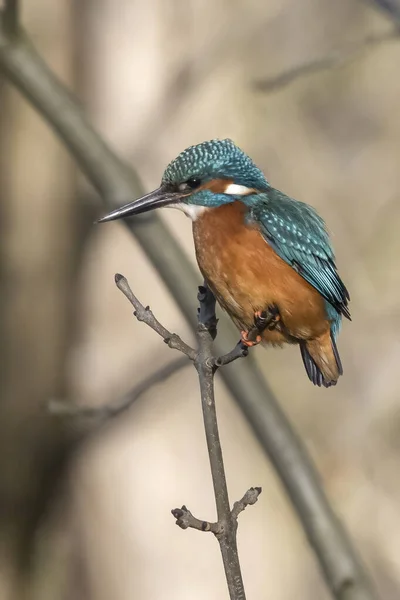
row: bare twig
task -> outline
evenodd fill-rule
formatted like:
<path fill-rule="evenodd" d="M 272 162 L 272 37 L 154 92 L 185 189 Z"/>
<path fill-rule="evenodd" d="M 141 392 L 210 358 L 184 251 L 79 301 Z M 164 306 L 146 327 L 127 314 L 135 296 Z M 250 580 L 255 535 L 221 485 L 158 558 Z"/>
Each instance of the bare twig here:
<path fill-rule="evenodd" d="M 207 521 L 203 521 L 194 517 L 192 513 L 183 505 L 180 509 L 178 508 L 170 510 L 172 514 L 176 519 L 176 523 L 179 527 L 183 529 L 192 528 L 201 531 L 205 532 L 209 531 L 215 534 L 219 531 L 217 523 L 212 523 Z"/>
<path fill-rule="evenodd" d="M 262 490 L 260 487 L 252 487 L 245 493 L 241 500 L 234 503 L 231 513 L 233 517 L 236 521 L 240 513 L 244 511 L 246 507 L 252 505 L 256 503 L 260 494 Z"/>
<path fill-rule="evenodd" d="M 117 286 L 127 298 L 135 308 L 134 314 L 138 321 L 146 323 L 150 327 L 163 338 L 164 342 L 171 348 L 179 351 L 186 355 L 192 362 L 196 357 L 196 351 L 181 340 L 181 339 L 177 334 L 169 332 L 154 316 L 154 315 L 148 306 L 144 307 L 139 301 L 133 293 L 125 277 L 119 274 L 115 274 L 115 281 Z"/>
<path fill-rule="evenodd" d="M 177 524 L 184 529 L 189 527 L 202 531 L 211 531 L 217 537 L 220 547 L 231 600 L 245 600 L 245 595 L 238 554 L 236 538 L 238 514 L 247 506 L 256 502 L 262 488 L 251 488 L 231 511 L 230 506 L 217 420 L 214 391 L 215 360 L 212 353 L 213 343 L 216 333 L 215 298 L 207 287 L 201 285 L 198 296 L 200 303 L 197 336 L 199 348 L 197 353 L 178 338 L 175 341 L 173 347 L 192 359 L 198 373 L 205 430 L 217 511 L 217 524 L 195 518 L 185 506 L 180 509 L 173 509 L 172 513 L 177 520 Z M 147 324 L 163 338 L 171 339 L 171 334 L 161 325 L 150 311 L 142 305 L 133 293 L 126 279 L 121 275 L 115 275 L 116 284 L 135 308 L 135 316 Z M 240 357 L 243 353 L 236 353 L 236 358 Z"/>
<path fill-rule="evenodd" d="M 234 369 L 223 369 L 221 373 L 233 397 L 238 403 L 278 473 L 298 514 L 333 595 L 340 600 L 371 600 L 375 597 L 368 578 L 351 544 L 347 534 L 328 502 L 317 473 L 304 446 L 292 428 L 255 362 L 250 357 Z M 58 134 L 100 195 L 109 211 L 143 192 L 137 177 L 110 149 L 91 126 L 68 91 L 48 68 L 20 29 L 14 40 L 7 35 L 0 20 L 0 67 L 5 75 L 37 109 Z M 131 220 L 126 225 L 131 230 L 174 297 L 187 321 L 195 328 L 197 324 L 193 299 L 193 290 L 198 283 L 198 276 L 179 245 L 161 220 L 153 215 Z M 227 346 L 235 346 L 238 334 L 224 316 L 219 322 L 220 337 Z M 222 345 L 216 340 L 216 356 L 223 355 Z"/>
<path fill-rule="evenodd" d="M 246 357 L 248 354 L 248 348 L 243 345 L 240 340 L 238 343 L 230 352 L 215 359 L 214 360 L 214 366 L 219 367 L 224 366 L 242 357 Z"/>
<path fill-rule="evenodd" d="M 346 50 L 339 50 L 322 58 L 318 58 L 291 68 L 284 72 L 272 77 L 254 82 L 253 87 L 258 91 L 268 93 L 274 92 L 298 79 L 302 78 L 303 76 L 319 72 L 324 70 L 342 66 L 354 59 L 361 53 L 373 47 L 399 38 L 400 32 L 398 27 L 380 34 L 368 36 L 360 43 L 352 46 Z"/>
<path fill-rule="evenodd" d="M 76 417 L 83 419 L 93 419 L 97 422 L 101 423 L 117 416 L 130 408 L 133 404 L 138 399 L 153 386 L 163 382 L 178 371 L 189 364 L 185 358 L 180 357 L 158 370 L 142 381 L 129 392 L 116 401 L 100 406 L 86 406 L 60 400 L 52 400 L 48 406 L 50 412 L 54 415 Z"/>
<path fill-rule="evenodd" d="M 196 518 L 187 507 L 183 505 L 181 508 L 176 508 L 171 511 L 176 520 L 176 524 L 183 529 L 191 528 L 205 532 L 211 531 L 217 537 L 223 534 L 224 530 L 222 524 L 219 522 L 209 522 Z M 244 511 L 246 507 L 256 503 L 262 490 L 261 487 L 251 487 L 244 495 L 240 501 L 235 502 L 231 511 L 231 517 L 236 523 L 240 513 Z"/>

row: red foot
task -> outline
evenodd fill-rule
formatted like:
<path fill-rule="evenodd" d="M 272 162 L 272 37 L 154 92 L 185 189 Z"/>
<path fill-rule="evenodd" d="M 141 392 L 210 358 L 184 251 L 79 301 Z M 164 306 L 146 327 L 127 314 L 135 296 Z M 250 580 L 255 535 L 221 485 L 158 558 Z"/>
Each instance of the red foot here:
<path fill-rule="evenodd" d="M 262 341 L 261 335 L 257 335 L 256 340 L 252 341 L 253 340 L 248 340 L 248 336 L 249 332 L 247 331 L 241 331 L 241 342 L 247 347 L 252 347 L 258 344 Z"/>

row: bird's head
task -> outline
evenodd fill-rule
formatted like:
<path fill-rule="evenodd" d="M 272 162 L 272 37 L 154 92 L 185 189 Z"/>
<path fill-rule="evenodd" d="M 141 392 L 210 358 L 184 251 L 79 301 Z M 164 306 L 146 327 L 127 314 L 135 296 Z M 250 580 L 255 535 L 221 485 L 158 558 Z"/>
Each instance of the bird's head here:
<path fill-rule="evenodd" d="M 238 200 L 248 195 L 263 191 L 268 188 L 268 184 L 262 172 L 245 153 L 229 139 L 208 141 L 186 149 L 168 165 L 163 175 L 160 187 L 156 190 L 111 212 L 98 221 L 103 222 L 136 215 L 161 207 L 171 207 L 180 209 L 188 216 L 194 220 L 206 209 L 220 206 Z"/>

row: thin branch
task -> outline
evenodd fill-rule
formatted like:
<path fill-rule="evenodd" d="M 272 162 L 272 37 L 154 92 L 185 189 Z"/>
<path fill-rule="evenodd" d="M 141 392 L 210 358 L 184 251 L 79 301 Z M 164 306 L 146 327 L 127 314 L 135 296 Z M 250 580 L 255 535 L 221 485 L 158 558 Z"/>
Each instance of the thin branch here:
<path fill-rule="evenodd" d="M 315 59 L 293 67 L 284 72 L 272 77 L 254 82 L 253 86 L 258 92 L 270 93 L 278 90 L 288 85 L 299 78 L 328 69 L 339 67 L 357 58 L 359 54 L 371 48 L 399 38 L 400 33 L 400 29 L 397 27 L 381 34 L 368 36 L 360 43 L 352 46 L 346 50 L 339 50 L 322 58 Z"/>
<path fill-rule="evenodd" d="M 197 328 L 198 352 L 194 351 L 178 338 L 172 347 L 178 350 L 191 358 L 198 373 L 205 431 L 217 511 L 217 523 L 197 519 L 185 506 L 171 511 L 175 518 L 177 525 L 184 529 L 189 527 L 202 531 L 210 531 L 214 533 L 219 543 L 231 600 L 245 600 L 245 595 L 238 554 L 236 538 L 238 514 L 247 506 L 256 502 L 262 488 L 251 488 L 231 511 L 230 506 L 221 446 L 219 435 L 214 392 L 215 359 L 213 357 L 213 340 L 216 336 L 215 298 L 207 287 L 201 285 L 198 296 L 200 306 L 198 313 L 199 322 Z M 126 279 L 121 275 L 116 275 L 115 280 L 117 286 L 124 294 L 135 308 L 135 316 L 148 325 L 162 337 L 171 339 L 171 334 L 161 325 L 150 311 L 142 305 L 133 293 Z M 237 354 L 238 359 L 242 354 Z"/>
<path fill-rule="evenodd" d="M 224 366 L 238 359 L 239 358 L 248 356 L 248 352 L 249 348 L 240 340 L 236 346 L 228 353 L 224 355 L 214 359 L 213 363 L 215 367 Z M 251 342 L 255 342 L 260 336 L 268 325 L 265 322 L 265 325 L 261 325 L 255 324 L 249 330 L 247 334 L 247 340 Z"/>
<path fill-rule="evenodd" d="M 197 354 L 195 350 L 182 341 L 182 340 L 178 335 L 167 330 L 156 318 L 148 306 L 144 307 L 133 293 L 125 277 L 119 274 L 115 274 L 115 282 L 117 286 L 135 308 L 134 314 L 138 321 L 146 323 L 152 329 L 162 337 L 164 341 L 170 348 L 178 350 L 187 356 L 190 360 L 194 361 Z"/>
<path fill-rule="evenodd" d="M 237 521 L 232 519 L 221 447 L 219 436 L 214 393 L 214 369 L 207 364 L 212 356 L 212 336 L 208 330 L 206 325 L 200 322 L 198 329 L 199 354 L 195 364 L 198 373 L 200 386 L 202 410 L 213 483 L 217 511 L 218 525 L 222 532 L 218 537 L 230 596 L 231 600 L 245 600 L 245 594 L 239 559 L 236 539 Z"/>
<path fill-rule="evenodd" d="M 221 374 L 232 396 L 236 400 L 280 477 L 299 517 L 321 567 L 327 583 L 336 598 L 342 600 L 346 589 L 346 600 L 372 600 L 375 596 L 367 575 L 342 525 L 338 520 L 324 493 L 319 477 L 304 447 L 282 411 L 257 364 L 249 357 L 246 361 L 242 361 L 239 368 L 222 370 Z M 110 210 L 144 192 L 137 177 L 109 148 L 89 123 L 69 92 L 49 69 L 20 29 L 14 40 L 7 36 L 0 21 L 0 68 L 53 128 L 70 151 L 82 170 L 101 195 L 106 208 Z M 130 220 L 126 225 L 132 232 L 177 302 L 186 320 L 194 329 L 197 325 L 193 291 L 198 284 L 198 276 L 191 263 L 163 222 L 155 215 Z M 220 336 L 225 345 L 233 347 L 237 341 L 237 332 L 226 318 L 222 317 L 218 324 Z M 217 339 L 215 355 L 224 355 L 223 348 Z"/>
<path fill-rule="evenodd" d="M 225 366 L 238 359 L 239 358 L 246 357 L 248 354 L 248 347 L 244 346 L 240 340 L 238 343 L 230 352 L 215 359 L 214 360 L 214 365 L 217 367 Z"/>
<path fill-rule="evenodd" d="M 4 0 L 4 8 L 1 10 L 0 15 L 1 24 L 7 34 L 12 37 L 18 32 L 19 10 L 19 0 Z"/>
<path fill-rule="evenodd" d="M 203 323 L 207 328 L 214 341 L 217 334 L 217 325 L 218 321 L 216 317 L 216 299 L 205 281 L 203 286 L 199 286 L 197 298 L 199 302 L 199 307 L 197 311 L 199 323 Z"/>
<path fill-rule="evenodd" d="M 178 371 L 189 364 L 186 358 L 180 357 L 153 373 L 138 384 L 129 392 L 116 401 L 100 406 L 86 406 L 60 400 L 52 400 L 49 404 L 48 408 L 52 414 L 60 416 L 68 416 L 83 419 L 94 419 L 97 423 L 102 423 L 121 414 L 127 410 L 146 392 L 153 386 L 163 382 Z"/>

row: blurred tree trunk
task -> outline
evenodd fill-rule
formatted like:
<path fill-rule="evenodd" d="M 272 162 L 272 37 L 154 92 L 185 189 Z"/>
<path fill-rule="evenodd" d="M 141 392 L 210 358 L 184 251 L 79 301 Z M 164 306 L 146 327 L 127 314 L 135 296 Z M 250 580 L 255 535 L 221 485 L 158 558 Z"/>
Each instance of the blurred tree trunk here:
<path fill-rule="evenodd" d="M 45 407 L 50 398 L 63 396 L 67 393 L 66 362 L 70 336 L 73 304 L 73 281 L 77 255 L 77 199 L 73 166 L 66 152 L 42 120 L 17 92 L 3 81 L 1 86 L 0 109 L 0 448 L 0 598 L 43 598 L 42 577 L 53 598 L 59 597 L 51 583 L 58 571 L 50 567 L 54 546 L 51 542 L 52 533 L 46 529 L 46 551 L 43 555 L 42 525 L 51 505 L 71 447 L 70 435 L 64 425 L 49 417 Z M 57 73 L 72 87 L 73 47 L 71 4 L 68 0 L 41 0 L 34 3 L 24 3 L 22 19 L 40 50 Z M 38 561 L 38 543 L 41 549 Z"/>

